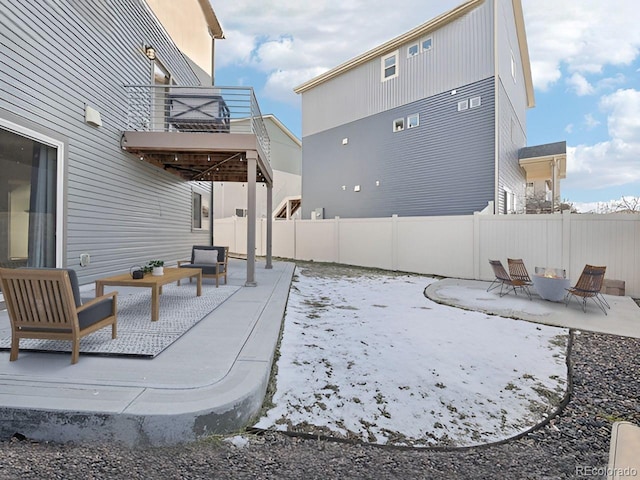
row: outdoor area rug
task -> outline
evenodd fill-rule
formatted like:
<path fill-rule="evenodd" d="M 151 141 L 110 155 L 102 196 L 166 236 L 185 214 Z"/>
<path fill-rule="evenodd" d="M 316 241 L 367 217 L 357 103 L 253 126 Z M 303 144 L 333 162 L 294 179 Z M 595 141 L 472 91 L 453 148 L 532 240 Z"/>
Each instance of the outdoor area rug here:
<path fill-rule="evenodd" d="M 150 358 L 155 357 L 236 292 L 241 287 L 224 285 L 217 288 L 213 285 L 202 284 L 202 297 L 195 296 L 196 284 L 186 284 L 179 287 L 175 284 L 163 286 L 163 293 L 160 297 L 160 319 L 155 322 L 151 322 L 151 289 L 141 287 L 139 292 L 123 295 L 119 294 L 117 299 L 118 305 L 117 339 L 111 339 L 111 327 L 104 328 L 81 339 L 80 348 L 81 354 L 89 354 L 111 356 L 134 356 Z M 20 351 L 71 352 L 71 341 L 27 339 L 20 339 Z M 0 350 L 10 350 L 10 336 L 0 339 Z"/>

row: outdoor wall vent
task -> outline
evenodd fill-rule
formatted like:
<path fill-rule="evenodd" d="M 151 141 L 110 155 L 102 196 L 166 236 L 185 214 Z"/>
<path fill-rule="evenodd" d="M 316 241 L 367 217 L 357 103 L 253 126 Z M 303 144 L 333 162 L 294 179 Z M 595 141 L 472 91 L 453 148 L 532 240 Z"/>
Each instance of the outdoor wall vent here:
<path fill-rule="evenodd" d="M 348 138 L 346 137 L 342 139 L 342 145 L 347 145 L 348 143 Z"/>
<path fill-rule="evenodd" d="M 360 192 L 361 188 L 360 185 L 355 185 L 354 188 L 354 192 Z"/>
<path fill-rule="evenodd" d="M 97 127 L 103 126 L 102 125 L 101 117 L 100 112 L 88 105 L 85 105 L 85 122 L 90 125 Z"/>

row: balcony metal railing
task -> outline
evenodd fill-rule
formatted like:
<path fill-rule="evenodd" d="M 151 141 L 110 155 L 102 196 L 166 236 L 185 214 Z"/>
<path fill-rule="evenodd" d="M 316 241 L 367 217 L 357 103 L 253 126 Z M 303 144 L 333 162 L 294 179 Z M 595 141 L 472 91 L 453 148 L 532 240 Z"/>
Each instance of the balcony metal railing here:
<path fill-rule="evenodd" d="M 210 87 L 159 85 L 127 85 L 127 129 L 133 131 L 164 132 L 236 133 L 251 133 L 256 135 L 258 142 L 264 153 L 269 159 L 270 149 L 270 141 L 253 89 L 249 87 Z"/>

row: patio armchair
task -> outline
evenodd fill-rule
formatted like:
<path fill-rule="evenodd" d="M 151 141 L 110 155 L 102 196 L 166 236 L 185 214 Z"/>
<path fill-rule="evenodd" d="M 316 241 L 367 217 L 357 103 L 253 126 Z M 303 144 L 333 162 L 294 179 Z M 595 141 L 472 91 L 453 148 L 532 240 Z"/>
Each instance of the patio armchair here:
<path fill-rule="evenodd" d="M 565 299 L 565 304 L 568 305 L 571 297 L 575 297 L 577 301 L 579 296 L 582 300 L 583 313 L 586 312 L 586 307 L 587 299 L 591 298 L 602 311 L 607 315 L 606 309 L 610 309 L 609 304 L 601 293 L 606 270 L 606 266 L 594 266 L 586 264 L 575 286 L 567 289 L 567 293 Z"/>
<path fill-rule="evenodd" d="M 531 301 L 531 294 L 528 287 L 531 284 L 522 280 L 511 277 L 499 260 L 488 260 L 495 274 L 495 278 L 486 291 L 488 292 L 500 286 L 499 296 L 501 297 L 512 291 L 517 295 L 517 290 L 519 289 L 525 292 Z"/>
<path fill-rule="evenodd" d="M 18 360 L 19 344 L 21 338 L 57 340 L 67 340 L 72 342 L 71 364 L 77 363 L 79 358 L 80 339 L 104 327 L 111 326 L 111 335 L 114 340 L 117 335 L 117 292 L 112 292 L 84 303 L 81 300 L 76 272 L 72 269 L 34 268 L 4 269 L 0 268 L 0 280 L 10 319 L 12 337 L 11 342 L 10 361 Z"/>
<path fill-rule="evenodd" d="M 527 284 L 527 286 L 532 286 L 532 281 L 530 277 L 522 259 L 515 259 L 507 258 L 508 265 L 509 275 L 512 279 L 519 280 Z"/>
<path fill-rule="evenodd" d="M 203 277 L 211 277 L 216 279 L 216 287 L 219 287 L 219 278 L 224 278 L 225 285 L 227 282 L 228 246 L 193 246 L 192 251 L 191 259 L 178 261 L 178 268 L 201 268 Z M 180 280 L 177 284 L 180 285 Z"/>

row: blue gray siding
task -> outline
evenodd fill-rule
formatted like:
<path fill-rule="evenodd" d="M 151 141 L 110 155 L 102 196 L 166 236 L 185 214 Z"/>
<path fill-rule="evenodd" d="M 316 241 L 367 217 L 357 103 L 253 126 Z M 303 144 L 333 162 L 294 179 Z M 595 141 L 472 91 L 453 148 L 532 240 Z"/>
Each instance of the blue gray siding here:
<path fill-rule="evenodd" d="M 179 85 L 198 85 L 198 78 L 142 0 L 104 0 L 97 2 L 78 0 L 0 0 L 0 118 L 7 118 L 25 126 L 52 132 L 67 142 L 65 220 L 66 249 L 64 263 L 77 269 L 83 284 L 105 275 L 129 270 L 129 266 L 157 258 L 170 262 L 185 257 L 194 243 L 209 243 L 207 232 L 191 233 L 191 185 L 122 151 L 119 141 L 126 122 L 126 105 L 125 84 L 150 84 L 150 64 L 142 52 L 144 41 L 154 46 L 160 59 Z M 100 112 L 103 125 L 97 129 L 84 123 L 84 104 L 89 104 Z M 91 253 L 91 266 L 79 268 L 79 254 Z"/>
<path fill-rule="evenodd" d="M 325 217 L 383 217 L 395 214 L 402 216 L 452 215 L 467 214 L 483 209 L 494 197 L 495 174 L 494 131 L 495 118 L 494 77 L 457 88 L 455 96 L 448 92 L 439 94 L 313 135 L 303 138 L 303 218 L 310 218 L 311 211 L 323 207 Z M 420 114 L 420 126 L 394 133 L 392 127 L 394 119 L 403 118 L 416 113 Z M 459 112 L 457 106 L 459 100 L 481 96 L 481 107 Z M 360 192 L 353 191 L 358 184 Z"/>

